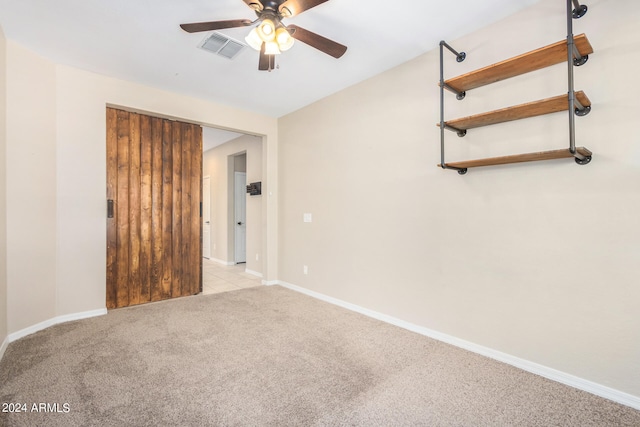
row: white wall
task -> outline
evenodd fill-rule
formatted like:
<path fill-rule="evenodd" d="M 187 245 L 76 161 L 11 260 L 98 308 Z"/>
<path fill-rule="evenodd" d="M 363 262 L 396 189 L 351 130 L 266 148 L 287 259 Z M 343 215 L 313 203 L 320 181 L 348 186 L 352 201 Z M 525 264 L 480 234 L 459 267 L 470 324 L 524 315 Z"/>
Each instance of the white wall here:
<path fill-rule="evenodd" d="M 8 329 L 10 333 L 49 319 L 55 316 L 56 282 L 56 216 L 56 154 L 56 65 L 9 41 L 7 45 L 7 123 L 6 157 L 7 189 L 7 275 Z"/>
<path fill-rule="evenodd" d="M 586 32 L 596 51 L 586 65 L 576 69 L 576 89 L 583 89 L 594 103 L 591 115 L 576 119 L 578 143 L 594 151 L 594 160 L 585 167 L 566 160 L 473 169 L 465 176 L 435 168 L 439 160 L 439 69 L 437 48 L 416 59 L 280 119 L 280 227 L 279 278 L 283 281 L 640 397 L 640 317 L 638 311 L 640 272 L 640 139 L 632 129 L 640 103 L 640 90 L 632 84 L 640 59 L 640 2 L 591 0 L 588 15 L 575 23 L 575 34 Z M 444 70 L 451 77 L 566 38 L 564 1 L 542 0 L 532 8 L 463 38 L 447 41 L 456 49 L 467 51 L 468 59 L 460 65 L 448 54 Z M 451 161 L 568 147 L 568 116 L 564 113 L 469 131 L 464 139 L 447 132 L 447 161 Z M 451 118 L 567 93 L 567 65 L 560 65 L 469 92 L 463 102 L 446 93 L 447 117 Z M 313 213 L 313 223 L 303 223 L 302 214 Z M 309 265 L 309 275 L 304 275 L 302 265 Z"/>
<path fill-rule="evenodd" d="M 239 153 L 246 153 L 246 161 L 247 183 L 259 181 L 266 187 L 266 180 L 263 173 L 262 138 L 245 135 L 205 152 L 203 158 L 203 176 L 211 176 L 211 237 L 211 252 L 212 258 L 226 263 L 234 261 L 233 232 L 233 183 L 230 179 L 233 175 L 232 156 Z M 254 272 L 263 273 L 263 258 L 264 260 L 262 209 L 267 198 L 264 194 L 260 196 L 246 196 L 247 230 L 246 251 L 247 259 L 246 268 Z"/>
<path fill-rule="evenodd" d="M 7 322 L 7 269 L 6 258 L 7 254 L 6 217 L 6 39 L 0 26 L 0 359 L 2 356 L 3 350 L 2 345 L 8 333 Z"/>
<path fill-rule="evenodd" d="M 266 136 L 263 154 L 264 188 L 265 256 L 275 254 L 281 241 L 280 258 L 269 256 L 264 269 L 266 281 L 280 279 L 488 347 L 640 396 L 640 322 L 637 312 L 639 273 L 640 143 L 629 124 L 635 123 L 639 90 L 631 84 L 638 61 L 640 4 L 630 0 L 591 0 L 588 15 L 576 24 L 576 33 L 586 31 L 596 50 L 588 64 L 576 70 L 577 88 L 585 90 L 594 103 L 591 115 L 578 119 L 578 141 L 595 152 L 593 163 L 582 168 L 569 160 L 471 170 L 465 177 L 435 168 L 439 158 L 438 129 L 437 51 L 430 53 L 279 120 L 54 64 L 10 41 L 6 44 L 6 96 L 7 330 L 9 334 L 52 317 L 103 308 L 105 280 L 105 108 L 108 104 Z M 453 46 L 470 54 L 463 64 L 447 61 L 447 73 L 458 74 L 564 38 L 564 5 L 554 0 L 543 0 L 533 8 L 459 40 L 448 40 Z M 558 115 L 471 131 L 464 140 L 448 134 L 448 160 L 557 148 L 566 146 L 566 115 Z M 458 116 L 566 92 L 566 69 L 560 66 L 470 92 L 460 104 L 447 96 L 447 114 Z M 304 211 L 314 214 L 311 224 L 301 222 Z M 309 275 L 302 275 L 302 264 L 309 265 Z"/>
<path fill-rule="evenodd" d="M 55 317 L 103 309 L 105 305 L 106 258 L 106 105 L 124 107 L 150 113 L 265 136 L 265 171 L 274 196 L 268 199 L 263 211 L 263 220 L 268 226 L 265 244 L 274 257 L 266 260 L 266 275 L 274 278 L 277 273 L 276 251 L 277 203 L 277 123 L 275 119 L 147 87 L 102 76 L 47 61 L 10 40 L 7 44 L 7 162 L 8 330 L 10 334 Z"/>

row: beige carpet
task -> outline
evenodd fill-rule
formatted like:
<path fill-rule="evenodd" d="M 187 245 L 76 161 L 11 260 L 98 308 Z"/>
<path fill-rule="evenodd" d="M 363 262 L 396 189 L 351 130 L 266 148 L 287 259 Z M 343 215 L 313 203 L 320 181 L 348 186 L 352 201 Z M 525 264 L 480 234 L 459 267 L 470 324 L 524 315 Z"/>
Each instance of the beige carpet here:
<path fill-rule="evenodd" d="M 640 412 L 413 333 L 276 286 L 255 288 L 204 296 L 197 296 L 114 311 L 105 316 L 58 325 L 11 343 L 0 365 L 0 403 L 27 403 L 28 413 L 0 413 L 0 426 L 320 426 L 329 425 L 388 426 L 640 426 Z M 58 412 L 30 412 L 34 403 L 58 404 Z"/>

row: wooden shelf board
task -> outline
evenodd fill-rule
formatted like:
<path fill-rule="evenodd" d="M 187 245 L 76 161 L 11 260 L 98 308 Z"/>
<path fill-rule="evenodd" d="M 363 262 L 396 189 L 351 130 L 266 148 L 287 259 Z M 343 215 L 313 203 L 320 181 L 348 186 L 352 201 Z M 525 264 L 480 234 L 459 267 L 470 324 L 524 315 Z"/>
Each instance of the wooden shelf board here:
<path fill-rule="evenodd" d="M 448 121 L 444 123 L 456 129 L 465 130 L 516 120 L 559 112 L 568 110 L 568 94 L 514 106 Z M 591 106 L 591 102 L 584 92 L 580 91 L 575 93 L 577 99 L 583 107 Z"/>
<path fill-rule="evenodd" d="M 567 61 L 567 41 L 563 40 L 558 42 L 474 71 L 445 81 L 445 84 L 457 91 L 462 92 L 493 83 L 563 62 Z M 585 34 L 581 34 L 574 37 L 575 45 L 579 52 L 583 56 L 593 53 L 593 49 Z"/>
<path fill-rule="evenodd" d="M 459 168 L 468 168 L 486 166 L 509 164 L 525 162 L 570 158 L 575 156 L 567 149 L 559 149 L 561 150 L 556 150 L 532 153 L 505 156 L 456 162 L 445 163 L 445 166 Z M 576 147 L 576 151 L 583 156 L 591 156 L 593 153 L 584 147 Z M 437 166 L 442 167 L 439 163 Z"/>

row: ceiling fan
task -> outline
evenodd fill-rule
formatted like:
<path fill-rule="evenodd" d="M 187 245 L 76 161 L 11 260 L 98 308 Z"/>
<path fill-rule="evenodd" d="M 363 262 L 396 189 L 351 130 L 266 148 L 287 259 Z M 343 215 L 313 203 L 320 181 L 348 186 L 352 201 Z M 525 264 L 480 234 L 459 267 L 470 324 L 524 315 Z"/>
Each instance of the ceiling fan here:
<path fill-rule="evenodd" d="M 181 24 L 180 27 L 187 32 L 191 33 L 231 28 L 256 25 L 244 40 L 260 53 L 258 70 L 270 71 L 275 68 L 275 55 L 289 49 L 296 39 L 335 58 L 340 58 L 347 50 L 346 46 L 295 25 L 284 25 L 281 20 L 293 17 L 320 4 L 324 3 L 329 0 L 243 0 L 250 8 L 254 10 L 257 16 L 256 20 L 243 19 Z"/>

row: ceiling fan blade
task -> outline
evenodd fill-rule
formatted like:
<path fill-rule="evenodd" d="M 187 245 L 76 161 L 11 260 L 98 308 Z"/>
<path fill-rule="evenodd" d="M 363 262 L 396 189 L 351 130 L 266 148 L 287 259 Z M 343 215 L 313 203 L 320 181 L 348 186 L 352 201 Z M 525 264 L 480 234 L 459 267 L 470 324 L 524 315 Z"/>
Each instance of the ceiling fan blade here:
<path fill-rule="evenodd" d="M 323 3 L 329 0 L 288 0 L 281 4 L 279 8 L 279 12 L 285 17 L 292 17 Z"/>
<path fill-rule="evenodd" d="M 258 12 L 262 11 L 264 7 L 261 1 L 257 0 L 243 0 L 250 8 L 257 12 Z"/>
<path fill-rule="evenodd" d="M 295 25 L 288 25 L 287 28 L 293 38 L 317 49 L 335 58 L 339 58 L 346 52 L 347 47 L 317 34 Z"/>
<path fill-rule="evenodd" d="M 266 43 L 263 43 L 261 48 L 259 60 L 259 64 L 258 69 L 262 71 L 272 71 L 275 67 L 275 55 L 267 55 L 265 52 Z"/>
<path fill-rule="evenodd" d="M 252 25 L 252 21 L 247 19 L 241 19 L 239 20 L 233 20 L 217 21 L 196 23 L 182 24 L 179 26 L 185 31 L 191 33 L 216 30 L 246 26 Z"/>

